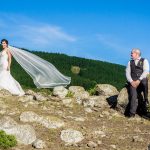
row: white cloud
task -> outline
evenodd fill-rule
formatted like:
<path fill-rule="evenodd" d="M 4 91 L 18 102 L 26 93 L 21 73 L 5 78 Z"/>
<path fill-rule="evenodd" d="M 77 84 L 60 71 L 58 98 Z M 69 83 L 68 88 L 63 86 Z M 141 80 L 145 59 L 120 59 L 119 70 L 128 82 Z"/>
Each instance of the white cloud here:
<path fill-rule="evenodd" d="M 34 26 L 28 25 L 22 25 L 20 28 L 20 32 L 25 39 L 31 38 L 29 39 L 36 43 L 41 44 L 47 44 L 51 41 L 54 42 L 59 41 L 63 41 L 72 42 L 76 41 L 76 38 L 66 33 L 59 27 L 48 25 L 35 25 L 37 26 L 33 25 Z"/>
<path fill-rule="evenodd" d="M 0 16 L 1 20 L 0 21 L 0 31 L 2 38 L 5 37 L 9 39 L 13 42 L 13 45 L 20 46 L 29 47 L 27 48 L 34 47 L 39 48 L 53 47 L 55 46 L 61 48 L 61 45 L 63 48 L 63 46 L 77 41 L 77 39 L 76 37 L 69 34 L 62 29 L 62 27 L 44 23 L 38 22 L 32 19 L 25 17 L 26 16 L 16 15 L 3 14 L 1 15 Z M 29 45 L 30 43 L 30 47 Z"/>

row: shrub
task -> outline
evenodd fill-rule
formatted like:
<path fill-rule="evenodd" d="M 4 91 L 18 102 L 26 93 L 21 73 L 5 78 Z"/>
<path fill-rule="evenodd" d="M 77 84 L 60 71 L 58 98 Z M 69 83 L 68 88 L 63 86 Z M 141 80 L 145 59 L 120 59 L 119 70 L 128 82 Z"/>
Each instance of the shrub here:
<path fill-rule="evenodd" d="M 69 90 L 66 96 L 67 97 L 71 97 L 72 98 L 74 94 L 70 91 Z"/>
<path fill-rule="evenodd" d="M 17 141 L 15 137 L 16 136 L 10 135 L 8 135 L 4 132 L 6 131 L 0 130 L 0 149 L 7 149 L 11 147 L 13 147 L 17 145 Z"/>
<path fill-rule="evenodd" d="M 94 95 L 96 95 L 96 88 L 94 87 L 95 88 L 90 88 L 88 91 L 91 96 Z"/>

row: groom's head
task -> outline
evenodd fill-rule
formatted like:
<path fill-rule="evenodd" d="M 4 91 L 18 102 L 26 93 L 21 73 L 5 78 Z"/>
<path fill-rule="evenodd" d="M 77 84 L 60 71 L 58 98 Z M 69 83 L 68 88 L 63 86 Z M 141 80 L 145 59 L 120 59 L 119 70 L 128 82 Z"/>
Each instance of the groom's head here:
<path fill-rule="evenodd" d="M 133 48 L 131 52 L 131 57 L 133 60 L 137 59 L 141 56 L 141 52 L 140 49 L 136 48 Z"/>

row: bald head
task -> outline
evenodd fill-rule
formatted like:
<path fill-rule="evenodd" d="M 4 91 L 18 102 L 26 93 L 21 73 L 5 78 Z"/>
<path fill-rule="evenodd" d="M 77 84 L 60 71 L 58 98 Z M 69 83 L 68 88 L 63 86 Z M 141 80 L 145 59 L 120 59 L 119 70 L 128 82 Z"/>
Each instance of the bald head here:
<path fill-rule="evenodd" d="M 141 56 L 141 52 L 140 49 L 136 48 L 133 48 L 132 50 L 132 54 L 133 52 L 139 54 L 137 55 Z"/>
<path fill-rule="evenodd" d="M 141 56 L 141 52 L 140 49 L 136 48 L 133 48 L 131 52 L 131 56 L 133 60 L 134 58 L 134 60 L 139 58 Z"/>

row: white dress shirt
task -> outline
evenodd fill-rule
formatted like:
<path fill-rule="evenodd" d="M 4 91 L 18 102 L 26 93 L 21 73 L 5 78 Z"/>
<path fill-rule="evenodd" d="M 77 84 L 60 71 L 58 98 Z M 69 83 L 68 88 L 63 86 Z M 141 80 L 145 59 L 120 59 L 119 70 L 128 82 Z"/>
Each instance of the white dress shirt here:
<path fill-rule="evenodd" d="M 149 63 L 147 59 L 144 59 L 143 66 L 143 72 L 139 79 L 141 80 L 145 78 L 146 78 L 149 73 Z M 131 76 L 131 72 L 130 61 L 129 61 L 126 68 L 126 77 L 129 83 L 130 81 L 130 84 L 133 80 Z M 134 60 L 135 62 L 135 64 L 136 66 L 141 58 L 140 56 L 138 59 Z"/>

